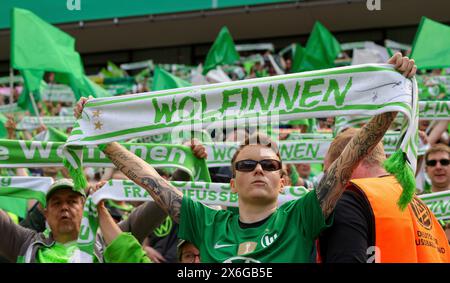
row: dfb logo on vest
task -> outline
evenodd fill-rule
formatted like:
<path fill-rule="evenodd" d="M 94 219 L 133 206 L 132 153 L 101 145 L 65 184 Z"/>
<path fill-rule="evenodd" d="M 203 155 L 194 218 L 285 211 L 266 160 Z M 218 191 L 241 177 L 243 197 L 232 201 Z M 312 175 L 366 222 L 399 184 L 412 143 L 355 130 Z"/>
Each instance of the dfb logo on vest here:
<path fill-rule="evenodd" d="M 414 199 L 411 202 L 411 207 L 414 214 L 419 223 L 427 230 L 431 230 L 432 226 L 432 220 L 431 213 L 428 207 L 423 203 L 416 198 L 412 198 Z"/>

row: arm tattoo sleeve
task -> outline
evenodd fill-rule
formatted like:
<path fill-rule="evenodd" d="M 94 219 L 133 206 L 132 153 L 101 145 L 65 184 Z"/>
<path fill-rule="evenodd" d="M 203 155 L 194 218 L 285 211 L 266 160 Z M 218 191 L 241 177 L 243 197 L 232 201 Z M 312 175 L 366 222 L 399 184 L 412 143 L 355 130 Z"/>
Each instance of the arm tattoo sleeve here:
<path fill-rule="evenodd" d="M 104 152 L 115 165 L 120 170 L 129 178 L 138 185 L 147 190 L 158 205 L 169 214 L 174 221 L 178 223 L 180 218 L 181 205 L 182 201 L 182 192 L 177 189 L 159 175 L 154 168 L 119 144 L 115 142 L 110 144 L 105 148 Z"/>
<path fill-rule="evenodd" d="M 356 134 L 347 145 L 342 153 L 331 165 L 321 180 L 316 190 L 316 194 L 325 217 L 328 217 L 332 212 L 337 202 L 343 193 L 346 185 L 350 180 L 353 170 L 358 166 L 359 162 L 373 150 L 376 145 L 380 142 L 391 123 L 396 118 L 397 112 L 389 112 L 377 115 Z"/>

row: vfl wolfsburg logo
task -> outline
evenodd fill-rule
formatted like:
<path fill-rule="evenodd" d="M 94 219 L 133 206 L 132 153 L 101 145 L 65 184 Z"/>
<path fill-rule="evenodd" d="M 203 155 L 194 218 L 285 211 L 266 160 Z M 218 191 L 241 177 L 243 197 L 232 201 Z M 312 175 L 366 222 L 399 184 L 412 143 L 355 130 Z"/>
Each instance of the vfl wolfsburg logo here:
<path fill-rule="evenodd" d="M 173 224 L 172 219 L 168 216 L 161 225 L 157 228 L 155 228 L 154 233 L 157 237 L 163 237 L 167 236 L 170 232 L 172 228 Z"/>
<path fill-rule="evenodd" d="M 265 248 L 273 243 L 278 236 L 277 233 L 276 233 L 271 236 L 268 234 L 264 234 L 261 238 L 261 242 L 260 240 L 261 245 Z"/>
<path fill-rule="evenodd" d="M 261 263 L 261 262 L 255 259 L 247 257 L 237 256 L 236 257 L 232 257 L 224 261 L 223 263 Z"/>

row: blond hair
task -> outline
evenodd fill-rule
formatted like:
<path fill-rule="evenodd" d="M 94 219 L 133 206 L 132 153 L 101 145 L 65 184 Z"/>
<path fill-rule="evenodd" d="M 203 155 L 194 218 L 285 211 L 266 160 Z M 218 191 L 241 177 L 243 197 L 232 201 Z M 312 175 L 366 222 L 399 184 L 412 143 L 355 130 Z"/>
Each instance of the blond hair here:
<path fill-rule="evenodd" d="M 352 128 L 348 128 L 336 136 L 331 144 L 327 154 L 328 156 L 328 160 L 330 164 L 336 160 L 342 153 L 347 145 L 351 140 L 359 131 L 359 129 Z M 365 157 L 362 162 L 368 165 L 375 166 L 381 166 L 386 158 L 383 145 L 380 141 L 372 151 L 372 152 Z"/>
<path fill-rule="evenodd" d="M 277 156 L 281 163 L 281 158 L 278 147 L 275 142 L 274 142 L 267 136 L 261 133 L 257 132 L 250 136 L 246 137 L 244 141 L 239 147 L 234 154 L 232 158 L 231 163 L 233 178 L 235 175 L 235 162 L 239 154 L 245 147 L 253 145 L 259 145 L 265 147 L 271 148 Z"/>
<path fill-rule="evenodd" d="M 450 159 L 450 147 L 444 144 L 440 143 L 436 144 L 435 144 L 428 149 L 425 154 L 425 161 L 428 161 L 428 156 L 433 153 L 441 152 L 445 152 L 448 153 Z"/>

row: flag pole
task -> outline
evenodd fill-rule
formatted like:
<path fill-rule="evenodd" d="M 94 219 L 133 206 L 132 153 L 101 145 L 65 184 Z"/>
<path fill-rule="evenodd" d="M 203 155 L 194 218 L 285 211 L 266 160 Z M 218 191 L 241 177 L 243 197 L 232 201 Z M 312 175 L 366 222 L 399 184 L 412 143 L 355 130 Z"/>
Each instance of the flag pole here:
<path fill-rule="evenodd" d="M 13 103 L 14 95 L 14 84 L 13 80 L 14 78 L 14 72 L 12 67 L 10 67 L 10 85 L 9 83 L 10 89 L 10 105 L 14 104 Z"/>
<path fill-rule="evenodd" d="M 35 112 L 35 114 L 38 118 L 40 125 L 43 126 L 44 124 L 41 117 L 39 112 L 38 111 L 36 103 L 33 95 L 31 91 L 29 93 L 30 99 L 32 103 L 33 108 Z"/>

